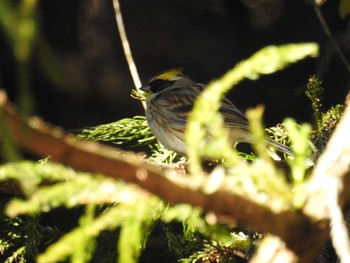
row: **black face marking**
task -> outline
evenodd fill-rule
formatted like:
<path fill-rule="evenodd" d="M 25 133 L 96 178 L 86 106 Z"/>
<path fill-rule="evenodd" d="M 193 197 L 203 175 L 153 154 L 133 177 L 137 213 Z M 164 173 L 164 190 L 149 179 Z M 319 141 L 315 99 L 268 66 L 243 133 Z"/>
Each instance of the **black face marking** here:
<path fill-rule="evenodd" d="M 151 91 L 154 93 L 156 93 L 168 87 L 169 86 L 174 83 L 174 81 L 170 81 L 159 79 L 157 79 L 149 83 L 150 88 L 151 86 Z"/>

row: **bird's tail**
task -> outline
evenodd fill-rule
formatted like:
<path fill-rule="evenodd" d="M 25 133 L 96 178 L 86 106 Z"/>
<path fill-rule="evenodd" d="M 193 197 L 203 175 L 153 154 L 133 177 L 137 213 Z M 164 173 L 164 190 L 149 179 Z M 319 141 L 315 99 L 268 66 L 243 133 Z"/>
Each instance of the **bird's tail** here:
<path fill-rule="evenodd" d="M 293 158 L 295 156 L 292 151 L 291 148 L 274 140 L 270 139 L 267 140 L 267 141 L 270 146 L 276 150 L 282 153 L 284 153 Z M 314 166 L 314 162 L 311 159 L 307 158 L 306 158 L 305 162 L 309 167 Z"/>

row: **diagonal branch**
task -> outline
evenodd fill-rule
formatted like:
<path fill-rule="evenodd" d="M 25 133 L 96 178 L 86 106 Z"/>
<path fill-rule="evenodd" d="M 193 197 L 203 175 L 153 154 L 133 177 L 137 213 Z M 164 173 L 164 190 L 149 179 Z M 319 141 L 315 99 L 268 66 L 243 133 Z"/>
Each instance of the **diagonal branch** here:
<path fill-rule="evenodd" d="M 350 65 L 344 53 L 341 49 L 339 45 L 332 34 L 319 6 L 324 3 L 319 3 L 320 1 L 315 0 L 311 0 L 311 3 L 315 12 L 324 31 L 326 35 L 334 49 L 336 53 L 346 69 L 349 74 L 350 72 Z"/>
<path fill-rule="evenodd" d="M 185 203 L 201 207 L 205 213 L 211 211 L 220 216 L 225 216 L 247 224 L 252 228 L 261 232 L 269 232 L 280 237 L 295 254 L 304 262 L 309 262 L 317 255 L 329 236 L 328 223 L 321 217 L 316 222 L 296 211 L 287 211 L 275 212 L 266 207 L 253 202 L 241 196 L 220 190 L 210 195 L 204 193 L 198 190 L 194 190 L 190 187 L 195 183 L 192 178 L 183 178 L 181 185 L 177 182 L 176 177 L 147 164 L 142 158 L 134 154 L 122 152 L 117 149 L 94 142 L 79 141 L 73 135 L 64 133 L 61 129 L 51 127 L 36 118 L 26 122 L 22 120 L 8 101 L 5 92 L 0 92 L 0 107 L 16 143 L 26 150 L 41 157 L 49 156 L 55 161 L 79 170 L 102 174 L 136 184 L 167 201 L 171 203 Z"/>

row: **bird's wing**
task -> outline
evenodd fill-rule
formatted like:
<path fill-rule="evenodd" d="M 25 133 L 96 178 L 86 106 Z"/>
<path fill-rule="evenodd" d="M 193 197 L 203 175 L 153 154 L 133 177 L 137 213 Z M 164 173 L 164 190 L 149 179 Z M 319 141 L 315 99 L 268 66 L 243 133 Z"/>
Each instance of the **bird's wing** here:
<path fill-rule="evenodd" d="M 248 122 L 246 116 L 238 110 L 238 109 L 231 101 L 226 98 L 224 98 L 222 102 L 222 104 L 219 110 L 222 114 L 224 118 L 225 125 L 229 128 L 236 128 L 244 130 L 248 130 Z"/>
<path fill-rule="evenodd" d="M 204 90 L 205 86 L 204 84 L 196 83 L 186 88 L 174 88 L 162 94 L 159 97 L 157 104 L 161 107 L 168 116 L 176 116 L 176 120 L 185 123 L 187 119 L 188 115 L 193 109 L 194 102 L 200 93 Z M 246 131 L 248 128 L 248 122 L 244 114 L 240 112 L 234 104 L 229 100 L 229 99 L 225 98 L 222 100 L 222 104 L 219 110 L 223 115 L 225 124 L 228 128 L 236 128 Z"/>
<path fill-rule="evenodd" d="M 186 122 L 188 115 L 193 109 L 194 102 L 205 86 L 202 84 L 194 84 L 186 88 L 182 87 L 172 89 L 160 95 L 158 103 L 162 105 L 163 109 L 166 109 L 169 115 L 171 113 L 176 115 L 180 119 Z"/>

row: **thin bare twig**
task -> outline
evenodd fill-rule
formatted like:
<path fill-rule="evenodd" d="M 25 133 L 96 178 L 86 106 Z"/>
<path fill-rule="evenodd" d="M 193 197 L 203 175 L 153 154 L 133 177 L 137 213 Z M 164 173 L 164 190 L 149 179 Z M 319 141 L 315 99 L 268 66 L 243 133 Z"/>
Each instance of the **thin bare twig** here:
<path fill-rule="evenodd" d="M 312 5 L 315 12 L 324 31 L 326 35 L 337 54 L 343 64 L 350 75 L 350 66 L 349 62 L 346 58 L 343 52 L 336 41 L 332 34 L 324 17 L 320 9 L 319 3 L 316 2 L 318 1 L 312 0 L 311 1 Z"/>
<path fill-rule="evenodd" d="M 141 81 L 140 80 L 135 62 L 133 58 L 128 39 L 126 33 L 123 20 L 119 2 L 119 0 L 113 0 L 113 4 L 115 13 L 116 21 L 119 33 L 121 39 L 125 57 L 127 61 L 132 78 L 136 89 L 139 90 L 139 89 L 142 85 Z M 146 104 L 143 100 L 142 103 L 143 106 L 145 110 L 146 108 Z"/>

